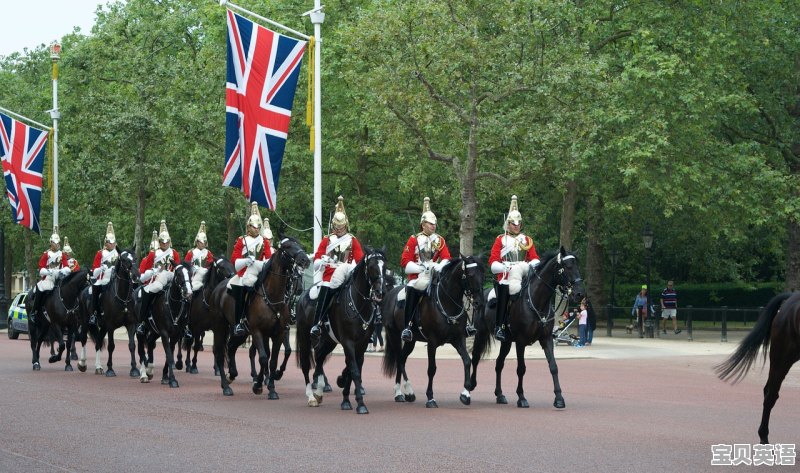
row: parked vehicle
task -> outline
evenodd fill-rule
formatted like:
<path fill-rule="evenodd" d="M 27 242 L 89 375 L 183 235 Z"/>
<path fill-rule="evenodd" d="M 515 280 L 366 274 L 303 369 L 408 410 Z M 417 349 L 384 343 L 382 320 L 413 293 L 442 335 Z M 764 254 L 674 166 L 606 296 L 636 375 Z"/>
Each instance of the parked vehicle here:
<path fill-rule="evenodd" d="M 18 338 L 21 333 L 28 333 L 28 320 L 25 305 L 25 299 L 27 295 L 27 292 L 22 292 L 15 296 L 9 308 L 8 315 L 8 338 L 13 340 Z"/>

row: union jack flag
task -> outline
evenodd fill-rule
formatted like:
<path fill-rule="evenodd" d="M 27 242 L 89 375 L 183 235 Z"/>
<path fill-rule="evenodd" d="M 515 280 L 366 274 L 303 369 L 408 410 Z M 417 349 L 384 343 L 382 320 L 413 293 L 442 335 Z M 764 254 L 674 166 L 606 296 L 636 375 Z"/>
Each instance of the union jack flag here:
<path fill-rule="evenodd" d="M 247 199 L 270 209 L 275 209 L 278 183 L 289 126 L 291 111 L 303 55 L 307 43 L 274 32 L 228 10 L 227 15 L 226 142 L 226 159 L 223 174 L 223 185 L 240 188 Z"/>
<path fill-rule="evenodd" d="M 31 127 L 4 114 L 0 113 L 0 156 L 9 200 L 14 221 L 31 229 L 39 234 L 39 218 L 42 188 L 42 177 L 48 133 L 44 131 Z"/>

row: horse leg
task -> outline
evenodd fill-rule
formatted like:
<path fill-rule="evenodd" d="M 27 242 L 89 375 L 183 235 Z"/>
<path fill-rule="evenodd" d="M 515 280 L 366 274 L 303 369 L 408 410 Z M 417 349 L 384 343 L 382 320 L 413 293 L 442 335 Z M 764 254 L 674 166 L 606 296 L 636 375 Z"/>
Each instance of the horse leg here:
<path fill-rule="evenodd" d="M 779 355 L 780 350 L 775 350 L 774 344 L 770 352 L 770 366 L 767 383 L 765 385 L 763 390 L 764 394 L 762 417 L 758 432 L 761 444 L 768 444 L 769 423 L 771 412 L 779 397 L 779 391 L 784 379 L 792 365 L 786 360 L 791 360 L 790 355 L 782 359 Z"/>
<path fill-rule="evenodd" d="M 268 360 L 268 356 L 266 352 L 265 344 L 265 340 L 260 331 L 257 331 L 252 334 L 252 339 L 251 352 L 253 347 L 255 347 L 259 357 L 259 371 L 253 378 L 252 390 L 254 394 L 259 395 L 263 393 L 263 387 Z"/>
<path fill-rule="evenodd" d="M 355 362 L 355 370 L 353 371 L 351 376 L 354 383 L 357 404 L 357 408 L 356 410 L 357 414 L 368 414 L 369 412 L 364 402 L 365 392 L 361 375 L 364 361 L 364 353 L 357 354 Z"/>
<path fill-rule="evenodd" d="M 257 348 L 254 342 L 249 349 L 249 357 L 251 369 L 251 377 L 254 383 L 256 382 L 258 374 L 256 370 L 256 366 L 255 359 L 257 352 Z"/>
<path fill-rule="evenodd" d="M 78 366 L 79 371 L 84 372 L 85 372 L 87 368 L 86 357 L 86 351 L 85 340 L 83 344 L 82 343 L 81 351 L 79 355 L 79 359 L 77 364 Z"/>
<path fill-rule="evenodd" d="M 343 401 L 340 406 L 342 410 L 352 410 L 352 405 L 349 399 L 350 389 L 352 378 L 350 366 L 351 361 L 345 349 L 345 366 L 342 371 L 342 374 L 337 377 L 337 386 L 342 388 Z"/>
<path fill-rule="evenodd" d="M 49 363 L 54 363 L 60 361 L 63 355 L 65 349 L 64 344 L 63 333 L 59 327 L 56 332 L 58 347 L 57 353 L 55 349 L 54 345 L 51 345 L 51 355 L 49 359 Z"/>
<path fill-rule="evenodd" d="M 107 349 L 108 356 L 107 365 L 107 369 L 105 375 L 107 377 L 116 377 L 116 373 L 113 369 L 113 354 L 115 347 L 115 343 L 113 333 L 110 333 L 108 338 Z M 97 374 L 102 374 L 102 372 L 101 372 Z"/>
<path fill-rule="evenodd" d="M 427 347 L 428 357 L 428 367 L 427 371 L 428 377 L 428 383 L 426 391 L 427 400 L 426 404 L 426 408 L 438 408 L 438 405 L 433 396 L 433 379 L 437 371 L 436 360 L 436 353 L 437 347 L 430 342 Z"/>
<path fill-rule="evenodd" d="M 333 342 L 324 338 L 313 350 L 313 355 L 315 359 L 315 369 L 311 380 L 315 383 L 315 387 L 312 392 L 312 393 L 317 403 L 317 406 L 312 406 L 309 399 L 309 406 L 314 407 L 316 407 L 323 402 L 323 394 L 328 383 L 323 370 L 323 365 L 326 358 L 336 346 Z"/>
<path fill-rule="evenodd" d="M 523 385 L 523 381 L 526 370 L 526 366 L 524 356 L 525 345 L 520 343 L 516 343 L 517 365 L 517 369 L 518 383 L 516 391 L 518 396 L 517 407 L 522 408 L 528 408 L 529 404 L 524 395 Z"/>
<path fill-rule="evenodd" d="M 30 342 L 32 353 L 32 369 L 35 371 L 39 371 L 41 367 L 39 360 L 39 353 L 41 345 L 40 334 L 40 328 L 34 323 L 29 325 L 29 334 Z"/>
<path fill-rule="evenodd" d="M 95 373 L 96 375 L 100 375 L 104 374 L 104 371 L 102 365 L 102 352 L 98 345 L 96 345 L 95 350 Z"/>
<path fill-rule="evenodd" d="M 409 379 L 406 369 L 406 363 L 415 346 L 416 342 L 412 341 L 413 342 L 406 342 L 402 344 L 402 350 L 400 355 L 398 358 L 398 376 L 397 381 L 399 381 L 399 376 L 402 375 L 403 383 L 395 387 L 400 389 L 404 402 L 413 402 L 417 399 Z M 395 399 L 397 402 L 397 397 Z"/>
<path fill-rule="evenodd" d="M 73 360 L 78 360 L 78 356 L 76 348 L 76 341 L 73 337 L 73 339 L 69 346 L 70 348 L 70 359 Z"/>
<path fill-rule="evenodd" d="M 241 337 L 237 338 L 238 337 L 231 336 L 227 343 L 228 363 L 228 368 L 229 372 L 228 377 L 229 382 L 233 382 L 238 375 L 238 370 L 236 364 L 235 355 L 237 350 L 240 343 Z"/>
<path fill-rule="evenodd" d="M 496 402 L 498 404 L 508 404 L 506 397 L 502 394 L 501 379 L 502 371 L 504 367 L 505 359 L 511 348 L 511 342 L 502 342 L 500 348 L 496 362 L 495 370 L 496 374 L 496 386 L 495 390 Z"/>
<path fill-rule="evenodd" d="M 69 351 L 74 350 L 75 338 L 75 327 L 71 327 L 67 329 L 67 340 L 66 347 Z M 71 353 L 67 353 L 65 357 L 65 371 L 69 372 L 74 371 L 71 364 L 72 358 Z"/>
<path fill-rule="evenodd" d="M 183 370 L 183 350 L 182 343 L 176 343 L 176 356 L 175 368 L 178 370 Z M 188 361 L 188 349 L 186 357 Z M 177 337 L 180 339 L 183 337 L 179 336 Z"/>
<path fill-rule="evenodd" d="M 472 353 L 471 364 L 472 368 L 471 372 L 470 381 L 468 388 L 471 391 L 475 389 L 477 385 L 477 368 L 480 361 L 480 355 L 483 351 L 489 337 L 488 332 L 483 330 L 479 330 L 474 339 Z"/>
<path fill-rule="evenodd" d="M 147 348 L 147 341 L 145 337 L 141 335 L 137 335 L 138 347 L 138 352 L 140 363 L 140 374 L 139 378 L 141 383 L 148 383 L 149 379 L 146 373 L 147 367 L 147 356 L 146 352 Z"/>
<path fill-rule="evenodd" d="M 198 374 L 199 372 L 197 368 L 197 359 L 198 353 L 202 347 L 202 341 L 201 337 L 196 335 L 193 340 L 192 349 L 193 354 L 191 362 L 191 366 L 190 367 L 187 360 L 187 369 L 190 374 Z"/>
<path fill-rule="evenodd" d="M 559 409 L 565 408 L 565 401 L 563 397 L 558 376 L 558 369 L 553 351 L 553 339 L 550 335 L 545 341 L 540 341 L 540 345 L 541 345 L 545 354 L 553 380 L 555 397 L 553 405 Z"/>
<path fill-rule="evenodd" d="M 464 389 L 460 395 L 460 401 L 465 405 L 470 405 L 471 401 L 470 392 L 471 381 L 470 380 L 470 358 L 466 348 L 466 339 L 462 337 L 457 344 L 452 344 L 460 355 L 464 366 Z"/>
<path fill-rule="evenodd" d="M 136 352 L 135 336 L 135 332 L 132 326 L 128 326 L 130 327 L 126 327 L 128 335 L 128 347 L 130 352 L 131 360 L 130 364 L 131 368 L 129 375 L 131 377 L 139 377 L 140 375 L 139 371 L 136 366 L 135 352 Z"/>
<path fill-rule="evenodd" d="M 280 380 L 285 372 L 288 361 L 292 352 L 289 339 L 290 335 L 290 331 L 288 325 L 284 331 L 285 335 L 283 340 L 284 354 L 284 358 L 281 364 L 279 369 L 273 375 L 274 380 Z M 279 350 L 277 353 L 279 354 Z"/>
<path fill-rule="evenodd" d="M 267 388 L 268 388 L 268 399 L 273 400 L 280 399 L 275 389 L 275 380 L 277 379 L 276 374 L 278 370 L 278 360 L 282 343 L 275 336 L 272 340 L 271 354 L 269 358 L 269 372 Z M 266 339 L 268 354 L 270 349 L 269 344 L 270 339 Z"/>
<path fill-rule="evenodd" d="M 228 378 L 225 374 L 225 355 L 227 348 L 227 330 L 219 330 L 214 332 L 213 352 L 214 358 L 215 370 L 219 372 L 222 391 L 224 396 L 233 396 L 233 391 L 229 384 Z"/>
<path fill-rule="evenodd" d="M 172 339 L 166 331 L 162 333 L 162 346 L 164 349 L 166 358 L 164 370 L 162 374 L 162 384 L 168 384 L 172 388 L 178 388 L 179 386 L 174 374 L 174 370 L 175 364 L 173 351 L 177 342 Z"/>

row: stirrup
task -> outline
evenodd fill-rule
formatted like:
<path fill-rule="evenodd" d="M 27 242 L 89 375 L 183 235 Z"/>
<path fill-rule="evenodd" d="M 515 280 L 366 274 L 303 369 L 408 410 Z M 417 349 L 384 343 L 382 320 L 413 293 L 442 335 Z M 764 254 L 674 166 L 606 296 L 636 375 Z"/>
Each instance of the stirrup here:
<path fill-rule="evenodd" d="M 247 334 L 248 333 L 248 329 L 246 324 L 243 320 L 243 322 L 238 323 L 234 326 L 233 331 L 233 335 L 238 336 L 242 336 Z"/>
<path fill-rule="evenodd" d="M 499 341 L 501 342 L 505 342 L 506 340 L 506 334 L 502 327 L 498 327 L 496 330 L 495 334 L 495 338 Z"/>
<path fill-rule="evenodd" d="M 413 341 L 413 335 L 411 330 L 408 326 L 402 331 L 401 335 L 401 339 L 404 341 L 409 342 Z"/>
<path fill-rule="evenodd" d="M 184 330 L 184 337 L 187 338 L 193 338 L 193 335 L 191 331 L 187 325 Z"/>
<path fill-rule="evenodd" d="M 466 326 L 466 331 L 467 337 L 470 337 L 476 335 L 477 331 L 477 329 L 472 324 L 468 323 Z"/>
<path fill-rule="evenodd" d="M 144 322 L 139 322 L 139 323 L 136 328 L 136 333 L 140 335 L 144 335 L 145 331 L 144 330 Z"/>
<path fill-rule="evenodd" d="M 90 325 L 97 325 L 97 318 L 95 314 L 93 313 L 92 313 L 89 318 L 88 323 Z"/>
<path fill-rule="evenodd" d="M 321 331 L 320 324 L 315 324 L 310 330 L 310 334 L 313 338 L 317 338 L 321 336 Z"/>

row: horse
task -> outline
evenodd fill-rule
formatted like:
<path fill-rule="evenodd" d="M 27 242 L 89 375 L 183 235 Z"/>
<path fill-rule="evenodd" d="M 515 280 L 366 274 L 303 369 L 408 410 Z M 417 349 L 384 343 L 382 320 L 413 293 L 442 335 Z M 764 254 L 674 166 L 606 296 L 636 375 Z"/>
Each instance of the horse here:
<path fill-rule="evenodd" d="M 304 375 L 309 407 L 318 407 L 322 401 L 323 388 L 326 384 L 322 368 L 326 358 L 338 344 L 341 344 L 345 355 L 345 367 L 341 375 L 337 377 L 337 385 L 343 389 L 343 400 L 340 406 L 342 410 L 352 410 L 352 405 L 349 399 L 351 381 L 355 385 L 356 409 L 357 414 L 367 414 L 368 410 L 364 402 L 364 393 L 361 376 L 365 352 L 372 332 L 373 315 L 376 313 L 375 308 L 381 304 L 385 293 L 386 256 L 384 251 L 365 248 L 365 255 L 339 289 L 328 311 L 328 324 L 314 350 L 313 362 L 310 331 L 314 318 L 314 303 L 306 292 L 298 304 L 296 337 L 297 361 Z M 315 368 L 313 376 L 309 378 L 309 372 L 313 364 Z M 311 379 L 314 379 L 316 388 L 312 387 Z"/>
<path fill-rule="evenodd" d="M 85 268 L 71 273 L 59 280 L 53 290 L 47 295 L 42 307 L 41 313 L 37 314 L 33 323 L 29 323 L 29 331 L 32 354 L 33 371 L 40 371 L 39 353 L 42 343 L 51 344 L 54 336 L 58 344 L 58 352 L 50 356 L 49 363 L 54 363 L 60 361 L 66 348 L 72 346 L 76 337 L 77 327 L 77 312 L 79 304 L 78 298 L 80 293 L 88 284 L 88 272 Z M 32 289 L 26 298 L 26 309 L 29 314 L 33 312 L 34 293 Z M 71 364 L 71 356 L 67 353 L 65 371 L 73 371 Z M 65 345 L 63 334 L 65 327 L 67 331 L 67 341 Z"/>
<path fill-rule="evenodd" d="M 278 354 L 290 316 L 287 302 L 293 295 L 286 289 L 290 287 L 289 282 L 308 267 L 310 260 L 297 239 L 282 236 L 278 247 L 260 272 L 252 292 L 247 293 L 251 300 L 247 305 L 246 314 L 247 323 L 255 346 L 259 353 L 260 371 L 256 376 L 252 386 L 254 394 L 263 394 L 264 380 L 268 377 L 269 399 L 280 399 L 274 387 L 274 382 L 276 378 Z M 220 374 L 221 386 L 225 396 L 234 395 L 229 383 L 239 376 L 235 360 L 235 351 L 245 340 L 247 336 L 233 337 L 230 329 L 235 323 L 235 301 L 227 292 L 228 279 L 218 284 L 212 293 L 211 302 L 212 329 L 214 336 L 214 350 L 215 365 Z M 226 358 L 229 364 L 229 376 L 225 376 L 225 364 Z M 272 342 L 271 355 L 268 351 L 270 338 Z"/>
<path fill-rule="evenodd" d="M 148 383 L 153 376 L 153 353 L 156 340 L 160 337 L 165 354 L 165 363 L 162 373 L 161 385 L 168 385 L 172 388 L 178 388 L 179 385 L 174 375 L 174 350 L 176 345 L 182 337 L 186 323 L 192 296 L 191 279 L 189 269 L 185 263 L 174 267 L 172 281 L 161 291 L 154 295 L 151 305 L 152 321 L 145 321 L 145 335 L 137 334 L 141 373 L 140 378 L 140 383 Z M 137 312 L 141 310 L 141 299 L 136 302 Z"/>
<path fill-rule="evenodd" d="M 225 258 L 221 257 L 215 259 L 204 276 L 202 288 L 193 295 L 189 311 L 188 326 L 192 334 L 192 338 L 184 337 L 183 342 L 183 347 L 186 351 L 186 373 L 197 374 L 197 354 L 202 348 L 202 340 L 206 331 L 212 329 L 212 323 L 210 315 L 211 307 L 210 301 L 213 290 L 221 282 L 231 277 L 235 272 L 233 264 Z M 182 364 L 181 349 L 178 347 L 176 367 L 181 370 Z M 190 361 L 189 354 L 193 349 L 193 355 Z"/>
<path fill-rule="evenodd" d="M 140 376 L 136 361 L 135 326 L 137 322 L 134 299 L 135 288 L 138 284 L 139 273 L 132 250 L 124 250 L 119 255 L 113 267 L 113 274 L 109 283 L 104 288 L 100 298 L 100 308 L 102 316 L 98 317 L 96 325 L 88 325 L 88 319 L 94 309 L 89 287 L 81 291 L 80 302 L 80 317 L 81 321 L 78 338 L 82 346 L 78 366 L 79 370 L 84 373 L 87 369 L 86 356 L 87 335 L 91 337 L 95 345 L 96 354 L 95 359 L 95 374 L 116 377 L 113 367 L 113 353 L 115 349 L 114 332 L 119 328 L 125 326 L 128 336 L 128 346 L 131 359 L 129 376 L 135 378 Z M 99 355 L 105 343 L 105 336 L 108 335 L 107 347 L 108 353 L 107 368 L 104 372 Z M 92 290 L 100 290 L 96 285 Z"/>
<path fill-rule="evenodd" d="M 414 324 L 413 341 L 402 343 L 400 334 L 404 328 L 404 305 L 397 301 L 406 286 L 399 286 L 390 291 L 385 300 L 383 307 L 386 346 L 382 363 L 383 372 L 387 377 L 395 376 L 395 402 L 413 402 L 416 398 L 405 368 L 407 359 L 413 350 L 417 341 L 427 342 L 428 366 L 428 379 L 426 408 L 438 408 L 433 391 L 433 380 L 437 370 L 436 361 L 436 350 L 447 342 L 456 349 L 464 364 L 464 389 L 460 395 L 460 401 L 467 406 L 472 402 L 468 388 L 469 376 L 469 355 L 466 345 L 467 316 L 472 303 L 473 314 L 481 312 L 485 304 L 483 291 L 484 273 L 483 266 L 476 257 L 462 255 L 449 261 L 432 280 L 427 295 L 423 296 L 418 303 L 419 323 Z M 401 386 L 401 376 L 404 382 Z"/>
<path fill-rule="evenodd" d="M 781 385 L 793 364 L 800 360 L 800 292 L 786 292 L 773 297 L 762 311 L 755 325 L 736 350 L 727 360 L 715 367 L 718 377 L 725 381 L 732 379 L 734 384 L 743 378 L 754 363 L 760 349 L 762 348 L 765 364 L 768 350 L 770 363 L 768 378 L 763 390 L 764 394 L 762 417 L 758 432 L 761 444 L 768 444 L 769 424 L 771 411 L 778 399 Z"/>
<path fill-rule="evenodd" d="M 529 404 L 524 395 L 523 380 L 526 370 L 524 355 L 525 347 L 538 341 L 545 354 L 553 380 L 555 397 L 553 406 L 560 409 L 566 408 L 558 377 L 558 370 L 553 351 L 553 331 L 556 311 L 550 302 L 558 288 L 559 292 L 575 303 L 579 302 L 584 296 L 584 288 L 576 256 L 566 251 L 562 245 L 559 251 L 545 254 L 536 268 L 530 270 L 527 276 L 522 282 L 522 287 L 518 295 L 512 296 L 508 311 L 507 322 L 510 332 L 507 341 L 501 343 L 500 350 L 495 366 L 496 378 L 495 396 L 497 404 L 507 404 L 507 398 L 502 394 L 501 377 L 506 357 L 510 351 L 512 342 L 516 345 L 518 382 L 516 392 L 518 396 L 517 407 L 528 408 Z M 494 333 L 496 308 L 490 307 L 474 320 L 477 331 L 473 345 L 470 390 L 474 390 L 477 384 L 477 367 L 480 360 L 488 351 L 491 341 L 490 334 Z M 490 290 L 486 289 L 487 299 Z"/>

